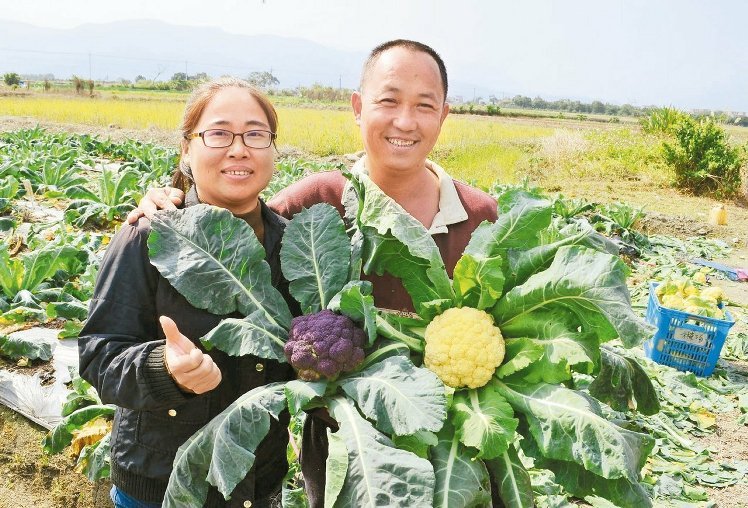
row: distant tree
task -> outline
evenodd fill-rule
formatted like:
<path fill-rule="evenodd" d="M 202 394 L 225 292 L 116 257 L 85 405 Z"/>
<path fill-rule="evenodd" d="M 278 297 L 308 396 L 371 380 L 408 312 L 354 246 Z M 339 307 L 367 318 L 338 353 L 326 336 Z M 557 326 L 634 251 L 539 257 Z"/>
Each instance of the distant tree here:
<path fill-rule="evenodd" d="M 4 74 L 3 79 L 4 83 L 8 86 L 16 86 L 20 85 L 21 81 L 20 75 L 14 72 Z"/>
<path fill-rule="evenodd" d="M 145 77 L 141 75 L 137 75 L 135 78 L 135 82 L 145 81 L 146 79 Z"/>
<path fill-rule="evenodd" d="M 73 75 L 72 80 L 73 85 L 75 89 L 76 94 L 80 94 L 83 91 L 85 84 L 84 80 L 75 75 Z"/>
<path fill-rule="evenodd" d="M 274 86 L 278 86 L 280 82 L 271 72 L 264 71 L 262 72 L 253 72 L 249 74 L 248 79 L 249 82 L 258 87 L 266 89 Z"/>
<path fill-rule="evenodd" d="M 95 85 L 94 81 L 92 80 L 88 80 L 86 83 L 86 85 L 89 91 L 89 95 L 92 96 L 93 96 L 93 92 Z"/>
<path fill-rule="evenodd" d="M 532 107 L 532 101 L 533 100 L 528 97 L 519 95 L 517 95 L 512 99 L 512 103 L 518 107 L 523 108 L 528 108 Z"/>
<path fill-rule="evenodd" d="M 633 106 L 629 104 L 624 104 L 624 105 L 620 107 L 619 112 L 620 115 L 625 116 L 635 116 L 637 113 L 637 109 Z"/>
<path fill-rule="evenodd" d="M 189 89 L 189 84 L 188 80 L 189 78 L 187 74 L 182 72 L 178 72 L 173 74 L 171 78 L 172 87 L 178 90 L 185 90 Z"/>
<path fill-rule="evenodd" d="M 49 79 L 45 79 L 43 83 L 43 88 L 45 92 L 51 91 L 50 90 L 52 85 Z"/>
<path fill-rule="evenodd" d="M 531 107 L 534 109 L 547 109 L 548 107 L 548 102 L 546 101 L 542 98 L 538 96 L 531 101 Z"/>
<path fill-rule="evenodd" d="M 598 100 L 592 102 L 590 106 L 591 112 L 591 113 L 598 114 L 604 114 L 605 112 L 605 104 Z"/>

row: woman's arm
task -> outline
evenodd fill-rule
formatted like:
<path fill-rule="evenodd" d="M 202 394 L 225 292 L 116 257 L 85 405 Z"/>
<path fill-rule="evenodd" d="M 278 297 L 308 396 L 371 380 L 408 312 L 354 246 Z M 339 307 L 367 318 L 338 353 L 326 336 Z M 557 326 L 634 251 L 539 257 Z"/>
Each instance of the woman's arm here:
<path fill-rule="evenodd" d="M 157 319 L 156 293 L 160 276 L 148 259 L 147 239 L 150 229 L 148 221 L 141 221 L 135 226 L 125 225 L 114 237 L 101 264 L 93 297 L 90 306 L 88 319 L 79 337 L 80 375 L 95 387 L 104 402 L 132 409 L 157 410 L 177 405 L 192 397 L 179 389 L 167 370 L 164 361 L 164 343 Z"/>

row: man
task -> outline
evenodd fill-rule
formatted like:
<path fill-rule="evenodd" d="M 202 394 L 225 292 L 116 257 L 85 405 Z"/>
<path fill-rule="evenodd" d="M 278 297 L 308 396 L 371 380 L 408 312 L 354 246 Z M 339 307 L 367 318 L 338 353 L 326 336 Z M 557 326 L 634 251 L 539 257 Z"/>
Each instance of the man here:
<path fill-rule="evenodd" d="M 448 84 L 446 68 L 440 56 L 430 47 L 414 41 L 394 40 L 375 47 L 363 67 L 359 92 L 353 93 L 351 101 L 356 123 L 360 127 L 366 154 L 353 166 L 352 171 L 364 171 L 381 189 L 428 229 L 439 248 L 447 270 L 451 274 L 474 229 L 484 220 L 496 221 L 497 206 L 495 200 L 483 192 L 454 180 L 440 167 L 426 159 L 436 143 L 450 107 L 446 102 Z M 271 199 L 268 205 L 281 215 L 289 218 L 305 207 L 321 202 L 331 203 L 343 214 L 342 196 L 348 182 L 338 170 L 312 175 L 288 187 Z M 302 468 L 312 508 L 323 505 L 325 464 L 327 453 L 326 424 L 319 418 L 309 417 L 305 426 L 302 453 Z M 413 309 L 410 299 L 399 281 L 388 275 L 367 277 L 374 282 L 375 303 L 378 307 L 396 309 Z M 181 193 L 173 189 L 150 191 L 140 207 L 148 216 L 158 208 L 173 208 L 182 201 Z M 141 213 L 135 211 L 128 216 L 128 222 L 134 222 Z"/>

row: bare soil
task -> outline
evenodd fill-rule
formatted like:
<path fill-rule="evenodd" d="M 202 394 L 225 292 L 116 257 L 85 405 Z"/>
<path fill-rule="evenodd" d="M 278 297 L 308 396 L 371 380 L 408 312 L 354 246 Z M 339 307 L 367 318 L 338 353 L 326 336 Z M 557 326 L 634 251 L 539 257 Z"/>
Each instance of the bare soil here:
<path fill-rule="evenodd" d="M 748 267 L 748 209 L 745 202 L 725 202 L 729 223 L 723 227 L 708 224 L 709 210 L 718 203 L 712 199 L 686 195 L 674 189 L 642 179 L 554 178 L 539 181 L 546 190 L 563 193 L 567 197 L 582 198 L 601 203 L 618 201 L 645 208 L 647 215 L 640 226 L 648 234 L 660 234 L 684 238 L 699 236 L 723 239 L 735 249 L 724 263 L 738 267 Z M 111 507 L 108 497 L 109 483 L 104 481 L 92 486 L 83 475 L 75 471 L 72 459 L 62 455 L 50 457 L 42 454 L 40 442 L 47 431 L 0 405 L 0 507 L 69 508 Z M 116 140 L 136 139 L 168 146 L 177 146 L 178 132 L 155 129 L 136 130 L 56 123 L 28 118 L 0 117 L 0 132 L 40 126 L 54 132 L 86 133 Z M 694 440 L 708 447 L 715 461 L 748 460 L 748 427 L 737 424 L 738 413 L 718 414 L 715 432 L 703 438 Z M 719 508 L 748 507 L 748 480 L 726 488 L 707 488 L 710 498 Z M 748 283 L 720 282 L 730 299 L 744 305 L 748 303 Z M 748 374 L 748 362 L 733 362 L 734 366 Z M 540 121 L 554 126 L 561 121 L 546 119 Z M 526 119 L 507 119 L 519 123 L 530 121 Z M 569 121 L 564 121 L 559 127 L 569 127 Z M 289 150 L 289 155 L 304 156 Z M 594 128 L 606 128 L 603 123 Z"/>

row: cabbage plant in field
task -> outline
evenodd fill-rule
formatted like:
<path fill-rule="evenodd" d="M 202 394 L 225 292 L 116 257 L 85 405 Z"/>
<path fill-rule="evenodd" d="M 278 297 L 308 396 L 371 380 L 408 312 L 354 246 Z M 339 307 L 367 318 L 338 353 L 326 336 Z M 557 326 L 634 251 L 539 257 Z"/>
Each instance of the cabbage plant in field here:
<path fill-rule="evenodd" d="M 552 203 L 520 192 L 508 192 L 500 199 L 498 221 L 478 226 L 450 279 L 435 244 L 428 232 L 362 174 L 352 178 L 355 195 L 348 200 L 347 212 L 356 218 L 364 272 L 388 272 L 400 278 L 412 298 L 417 316 L 381 313 L 378 317 L 379 332 L 408 345 L 453 390 L 446 424 L 421 452 L 434 466 L 436 481 L 433 506 L 442 507 L 490 506 L 489 473 L 493 478 L 505 507 L 533 507 L 534 495 L 527 464 L 554 472 L 556 482 L 575 497 L 597 496 L 620 506 L 651 506 L 650 496 L 640 482 L 640 473 L 654 445 L 654 439 L 605 419 L 599 400 L 619 410 L 636 409 L 645 414 L 657 413 L 659 406 L 652 384 L 637 362 L 600 345 L 617 338 L 627 347 L 633 347 L 652 334 L 650 328 L 632 312 L 626 282 L 627 266 L 615 255 L 617 248 L 590 229 L 571 234 L 550 233 Z M 573 371 L 595 376 L 588 392 L 574 388 Z"/>
<path fill-rule="evenodd" d="M 296 380 L 265 385 L 247 392 L 182 445 L 177 454 L 164 502 L 165 506 L 202 506 L 211 484 L 227 497 L 254 464 L 254 451 L 269 429 L 270 421 L 287 408 L 292 414 L 325 406 L 341 427 L 332 437 L 326 498 L 329 506 L 431 506 L 436 480 L 431 462 L 408 450 L 397 447 L 394 443 L 441 430 L 447 412 L 444 384 L 428 369 L 417 367 L 408 359 L 408 348 L 399 343 L 384 345 L 376 341 L 376 314 L 369 282 L 357 280 L 361 267 L 339 214 L 332 206 L 320 204 L 298 214 L 287 226 L 281 251 L 282 268 L 292 294 L 307 317 L 326 316 L 332 311 L 358 323 L 366 355 L 358 365 L 330 373 L 323 364 L 312 367 L 292 355 L 291 364 L 307 377 L 309 368 L 320 374 L 317 381 Z M 289 351 L 283 351 L 290 332 L 306 333 L 310 330 L 296 331 L 286 301 L 272 284 L 264 250 L 250 227 L 224 209 L 200 205 L 159 215 L 154 219 L 148 248 L 153 265 L 192 305 L 220 315 L 238 311 L 246 318 L 224 320 L 200 340 L 208 348 L 216 347 L 233 356 L 250 354 L 284 362 Z M 336 358 L 343 354 L 335 349 L 342 341 L 337 340 L 324 351 L 316 350 L 316 357 Z M 319 329 L 336 336 L 337 329 L 324 328 L 332 321 L 324 317 Z"/>

